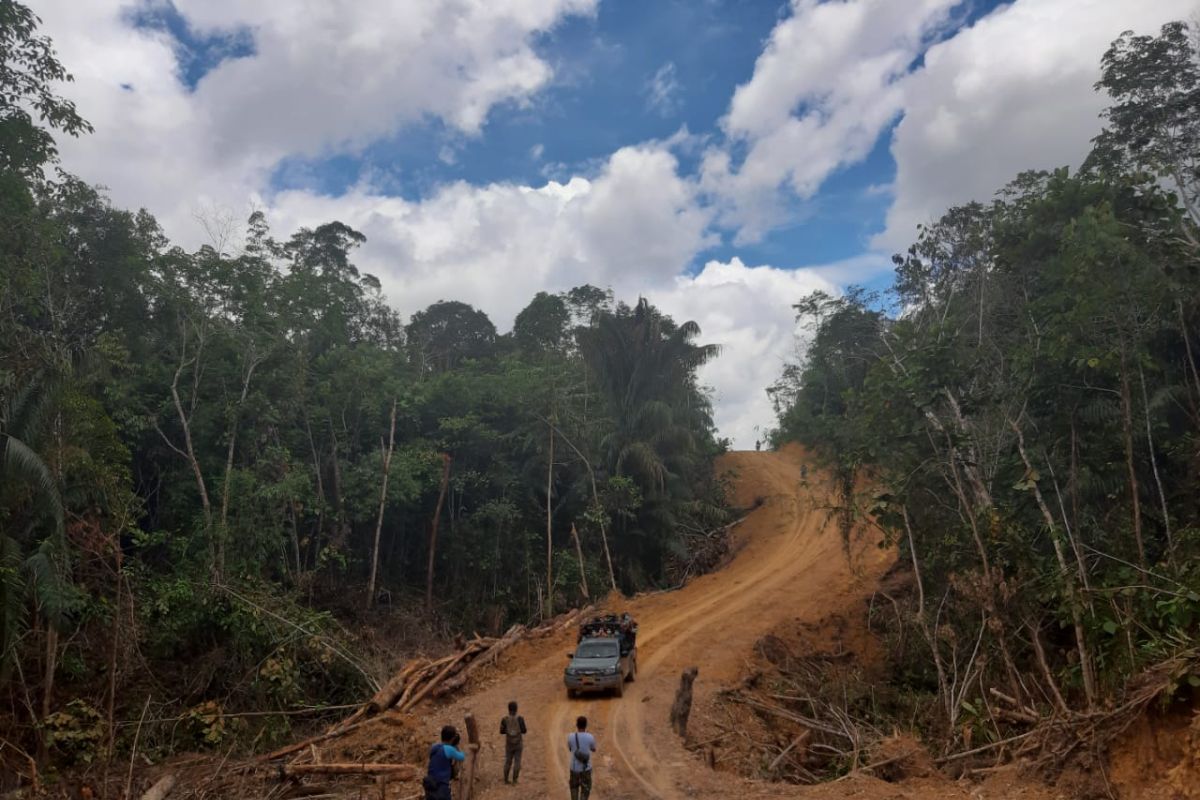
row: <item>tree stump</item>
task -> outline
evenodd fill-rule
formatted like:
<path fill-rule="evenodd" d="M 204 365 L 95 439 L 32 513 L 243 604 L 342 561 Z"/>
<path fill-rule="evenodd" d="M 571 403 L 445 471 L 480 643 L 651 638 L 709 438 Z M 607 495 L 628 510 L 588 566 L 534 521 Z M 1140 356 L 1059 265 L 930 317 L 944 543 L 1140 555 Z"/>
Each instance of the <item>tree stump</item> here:
<path fill-rule="evenodd" d="M 680 684 L 670 711 L 670 723 L 673 730 L 682 738 L 686 739 L 687 733 L 687 726 L 693 699 L 693 685 L 698 673 L 698 668 L 693 666 L 684 671 L 681 675 Z"/>

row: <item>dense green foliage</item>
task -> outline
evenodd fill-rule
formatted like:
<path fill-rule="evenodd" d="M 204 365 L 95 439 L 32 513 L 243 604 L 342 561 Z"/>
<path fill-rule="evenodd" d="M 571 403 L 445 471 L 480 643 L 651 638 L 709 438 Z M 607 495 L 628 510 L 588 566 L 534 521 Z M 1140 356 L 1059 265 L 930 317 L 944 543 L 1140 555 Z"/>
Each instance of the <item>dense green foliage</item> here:
<path fill-rule="evenodd" d="M 25 7 L 0 0 L 0 409 L 0 687 L 14 719 L 45 726 L 67 688 L 94 708 L 121 701 L 131 680 L 192 709 L 212 699 L 271 708 L 361 694 L 366 669 L 337 643 L 335 618 L 375 606 L 420 608 L 429 587 L 429 619 L 483 631 L 549 614 L 616 587 L 631 590 L 666 583 L 686 549 L 683 531 L 712 529 L 725 512 L 710 464 L 719 447 L 695 370 L 715 354 L 692 323 L 678 325 L 642 300 L 631 308 L 592 286 L 536 297 L 502 336 L 484 313 L 460 302 L 436 302 L 403 325 L 374 278 L 353 266 L 363 235 L 336 221 L 276 239 L 262 214 L 251 216 L 245 230 L 192 252 L 171 244 L 149 214 L 115 209 L 98 190 L 55 172 L 52 133 L 86 134 L 87 126 L 47 83 L 66 76 Z"/>
<path fill-rule="evenodd" d="M 901 546 L 916 578 L 908 618 L 918 632 L 898 650 L 900 684 L 940 697 L 935 721 L 956 737 L 966 722 L 991 732 L 985 687 L 998 686 L 1025 704 L 1091 707 L 1118 689 L 1126 677 L 1180 649 L 1195 647 L 1200 608 L 1200 260 L 1196 209 L 1200 155 L 1200 73 L 1187 27 L 1174 23 L 1156 37 L 1122 36 L 1104 57 L 1101 87 L 1113 97 L 1106 128 L 1082 172 L 1023 173 L 990 203 L 953 208 L 896 261 L 895 281 L 889 295 L 811 296 L 796 307 L 816 332 L 803 362 L 790 367 L 772 391 L 779 411 L 778 439 L 799 439 L 821 448 L 841 476 L 845 505 L 876 520 Z M 862 475 L 873 485 L 866 502 L 852 495 Z"/>

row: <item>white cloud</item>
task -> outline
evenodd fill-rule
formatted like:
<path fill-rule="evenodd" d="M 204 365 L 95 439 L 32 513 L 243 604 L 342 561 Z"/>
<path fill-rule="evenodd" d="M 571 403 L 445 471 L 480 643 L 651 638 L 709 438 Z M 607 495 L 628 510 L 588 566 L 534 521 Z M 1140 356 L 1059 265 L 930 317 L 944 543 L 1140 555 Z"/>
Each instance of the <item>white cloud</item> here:
<path fill-rule="evenodd" d="M 1091 87 L 1099 78 L 1099 60 L 1111 41 L 1128 28 L 1153 35 L 1165 21 L 1190 18 L 1196 11 L 1196 0 L 1154 0 L 1148 3 L 1125 0 L 1017 0 L 927 51 L 923 67 L 903 82 L 904 118 L 897 127 L 891 149 L 898 167 L 894 188 L 895 200 L 888 213 L 886 228 L 874 241 L 876 246 L 900 251 L 914 239 L 916 225 L 934 220 L 950 206 L 971 200 L 986 200 L 1020 171 L 1079 165 L 1101 125 L 1098 114 L 1108 101 Z"/>
<path fill-rule="evenodd" d="M 648 109 L 664 117 L 668 117 L 676 113 L 679 107 L 679 94 L 682 88 L 678 80 L 676 65 L 672 62 L 667 62 L 660 67 L 651 78 L 647 81 L 643 91 L 645 95 Z"/>
<path fill-rule="evenodd" d="M 677 159 L 662 146 L 651 144 L 617 150 L 593 178 L 578 177 L 537 187 L 509 184 L 471 185 L 460 182 L 443 187 L 422 202 L 380 195 L 363 186 L 339 197 L 323 197 L 303 190 L 276 194 L 269 214 L 273 226 L 283 232 L 337 218 L 365 233 L 369 241 L 357 258 L 361 267 L 379 276 L 390 299 L 404 313 L 409 314 L 439 299 L 458 299 L 481 307 L 505 330 L 516 314 L 539 290 L 560 291 L 589 281 L 627 296 L 668 284 L 709 242 L 709 214 L 697 205 L 694 185 L 678 175 Z"/>
<path fill-rule="evenodd" d="M 725 205 L 725 222 L 737 228 L 740 241 L 756 238 L 782 219 L 777 190 L 785 186 L 801 198 L 811 197 L 835 170 L 865 158 L 884 129 L 901 110 L 902 95 L 898 83 L 938 27 L 945 24 L 951 10 L 961 0 L 845 0 L 834 2 L 792 0 L 791 14 L 775 26 L 750 80 L 737 88 L 722 126 L 733 144 L 745 144 L 745 157 L 737 164 L 727 148 L 710 150 L 703 164 L 704 187 Z"/>
<path fill-rule="evenodd" d="M 714 390 L 717 425 L 722 435 L 731 437 L 739 447 L 747 448 L 776 422 L 765 389 L 778 378 L 785 362 L 795 358 L 800 343 L 793 305 L 802 297 L 818 289 L 838 294 L 838 280 L 848 270 L 858 273 L 886 268 L 886 260 L 876 256 L 865 256 L 846 263 L 799 269 L 784 269 L 768 266 L 748 266 L 736 257 L 727 262 L 709 261 L 697 275 L 678 275 L 670 285 L 647 293 L 648 298 L 678 320 L 693 319 L 702 327 L 701 342 L 722 345 L 723 355 L 701 369 L 700 380 Z"/>
<path fill-rule="evenodd" d="M 241 209 L 256 201 L 270 171 L 287 157 L 316 157 L 337 150 L 352 150 L 424 118 L 437 117 L 465 136 L 477 135 L 492 108 L 501 103 L 524 103 L 550 80 L 552 68 L 535 54 L 531 41 L 569 15 L 594 13 L 596 0 L 510 0 L 504 3 L 469 0 L 345 0 L 297 7 L 291 0 L 176 0 L 175 7 L 202 34 L 247 28 L 253 33 L 254 55 L 221 62 L 190 91 L 176 77 L 175 42 L 165 33 L 131 26 L 128 13 L 148 5 L 134 0 L 42 0 L 36 10 L 77 82 L 64 88 L 97 131 L 93 136 L 61 143 L 65 165 L 87 179 L 107 185 L 118 204 L 151 207 L 176 237 L 196 233 L 190 222 L 193 207 L 217 204 Z"/>

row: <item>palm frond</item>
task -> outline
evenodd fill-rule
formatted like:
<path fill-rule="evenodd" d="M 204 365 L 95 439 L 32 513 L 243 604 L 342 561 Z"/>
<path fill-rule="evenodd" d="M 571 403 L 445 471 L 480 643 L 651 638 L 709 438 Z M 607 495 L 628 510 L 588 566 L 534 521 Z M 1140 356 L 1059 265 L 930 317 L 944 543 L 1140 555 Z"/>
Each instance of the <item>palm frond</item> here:
<path fill-rule="evenodd" d="M 0 433 L 0 475 L 18 477 L 28 482 L 35 490 L 54 523 L 54 535 L 61 538 L 64 522 L 64 511 L 61 496 L 56 482 L 47 464 L 34 450 L 21 440 L 9 435 Z"/>

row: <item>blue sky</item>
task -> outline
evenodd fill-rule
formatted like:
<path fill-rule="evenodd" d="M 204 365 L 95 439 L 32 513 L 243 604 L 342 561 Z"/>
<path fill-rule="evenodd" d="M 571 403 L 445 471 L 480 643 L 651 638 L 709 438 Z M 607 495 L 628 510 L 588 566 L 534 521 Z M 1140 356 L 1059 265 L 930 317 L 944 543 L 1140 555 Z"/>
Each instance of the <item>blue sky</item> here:
<path fill-rule="evenodd" d="M 790 305 L 813 289 L 834 292 L 851 283 L 887 286 L 890 254 L 911 244 L 916 228 L 958 202 L 987 199 L 1019 170 L 1078 165 L 1097 131 L 1103 100 L 1092 89 L 1105 46 L 1125 28 L 1146 31 L 1196 12 L 1196 0 L 684 0 L 328 0 L 298 8 L 292 0 L 35 0 L 34 5 L 76 81 L 64 87 L 97 132 L 61 145 L 65 167 L 106 188 L 118 206 L 149 208 L 176 242 L 235 247 L 250 210 L 263 210 L 279 235 L 337 218 L 367 234 L 358 265 L 381 278 L 388 299 L 406 316 L 439 299 L 460 299 L 484 309 L 502 330 L 538 290 L 560 291 L 588 282 L 611 288 L 626 301 L 644 294 L 676 317 L 694 319 L 724 353 L 701 377 L 712 388 L 721 431 L 747 447 L 772 420 L 764 389 L 804 348 Z"/>

